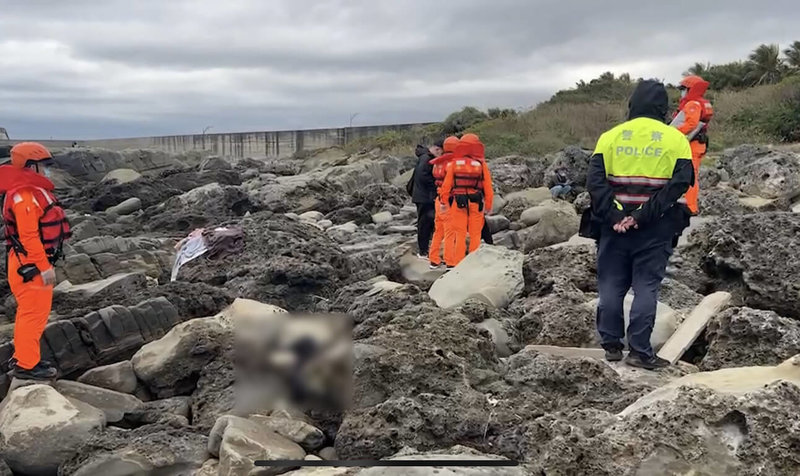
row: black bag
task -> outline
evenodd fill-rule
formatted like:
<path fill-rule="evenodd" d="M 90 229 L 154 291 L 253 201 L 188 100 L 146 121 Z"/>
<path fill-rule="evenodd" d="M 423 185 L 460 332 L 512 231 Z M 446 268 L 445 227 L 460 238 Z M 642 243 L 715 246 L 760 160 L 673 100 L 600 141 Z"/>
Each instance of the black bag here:
<path fill-rule="evenodd" d="M 406 190 L 409 196 L 413 196 L 414 183 L 415 179 L 416 172 L 416 168 L 415 168 L 409 180 L 406 185 Z"/>
<path fill-rule="evenodd" d="M 600 228 L 594 218 L 590 207 L 585 210 L 582 214 L 578 233 L 580 237 L 589 238 L 596 240 L 599 240 L 600 236 Z"/>

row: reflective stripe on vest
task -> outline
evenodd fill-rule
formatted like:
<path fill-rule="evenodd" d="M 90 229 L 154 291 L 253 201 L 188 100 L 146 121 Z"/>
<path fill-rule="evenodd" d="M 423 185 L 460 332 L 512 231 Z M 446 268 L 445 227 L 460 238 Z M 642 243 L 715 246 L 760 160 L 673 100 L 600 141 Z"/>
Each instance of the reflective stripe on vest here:
<path fill-rule="evenodd" d="M 479 160 L 470 158 L 457 159 L 452 162 L 454 178 L 454 187 L 453 194 L 457 195 L 466 194 L 472 194 L 483 190 L 483 162 Z"/>
<path fill-rule="evenodd" d="M 647 202 L 651 196 L 663 188 L 672 177 L 677 161 L 683 159 L 691 160 L 691 151 L 685 137 L 676 129 L 656 120 L 640 117 L 621 124 L 603 134 L 598 141 L 595 154 L 602 154 L 607 181 L 612 188 L 616 199 L 627 210 L 634 209 Z"/>
<path fill-rule="evenodd" d="M 33 192 L 32 197 L 33 203 L 43 211 L 39 221 L 39 236 L 46 253 L 51 257 L 59 254 L 62 243 L 71 236 L 71 228 L 64 211 L 59 205 L 52 193 L 42 188 L 36 187 L 30 187 Z M 6 195 L 3 205 L 3 217 L 5 224 L 5 235 L 7 247 L 13 247 L 15 243 L 19 244 L 19 236 L 12 207 L 9 198 L 9 194 L 14 203 L 19 203 L 22 199 L 18 192 L 13 191 Z M 40 205 L 46 203 L 44 207 Z"/>

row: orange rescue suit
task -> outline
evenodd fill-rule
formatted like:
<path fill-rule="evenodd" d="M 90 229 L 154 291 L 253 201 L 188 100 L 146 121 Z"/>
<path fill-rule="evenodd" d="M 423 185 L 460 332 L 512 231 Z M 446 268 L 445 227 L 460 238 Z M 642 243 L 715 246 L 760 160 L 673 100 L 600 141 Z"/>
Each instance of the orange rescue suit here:
<path fill-rule="evenodd" d="M 446 152 L 440 156 L 431 160 L 429 163 L 433 165 L 433 174 L 437 190 L 437 196 L 435 200 L 435 220 L 434 233 L 431 242 L 429 254 L 429 259 L 431 264 L 437 266 L 441 264 L 441 259 L 442 245 L 447 239 L 452 240 L 453 236 L 449 228 L 449 205 L 446 199 L 443 199 L 440 193 L 446 174 L 447 166 L 454 157 L 454 152 Z M 452 262 L 452 254 L 453 246 L 444 245 L 444 261 L 447 266 Z"/>
<path fill-rule="evenodd" d="M 494 197 L 490 172 L 484 157 L 484 146 L 478 141 L 466 141 L 462 137 L 462 141 L 456 149 L 455 157 L 448 165 L 441 192 L 441 197 L 446 197 L 450 206 L 450 225 L 454 235 L 452 255 L 454 261 L 447 264 L 455 267 L 465 256 L 467 251 L 466 239 L 469 235 L 469 251 L 474 252 L 479 248 L 481 241 L 481 233 L 484 222 L 484 210 L 491 210 Z M 445 246 L 449 245 L 446 240 Z"/>
<path fill-rule="evenodd" d="M 700 128 L 697 134 L 693 137 L 689 137 L 693 157 L 692 158 L 695 177 L 694 184 L 686 193 L 685 198 L 688 206 L 692 213 L 697 214 L 699 210 L 699 174 L 701 163 L 707 151 L 707 126 L 713 116 L 714 111 L 710 102 L 703 97 L 710 84 L 697 76 L 689 76 L 682 81 L 681 85 L 687 88 L 687 93 L 681 100 L 673 124 L 679 131 L 688 136 Z M 701 127 L 701 122 L 705 124 Z"/>
<path fill-rule="evenodd" d="M 18 271 L 21 266 L 33 263 L 41 272 L 52 268 L 50 259 L 41 238 L 41 221 L 49 204 L 43 202 L 43 192 L 47 192 L 47 197 L 52 197 L 50 191 L 54 188 L 52 182 L 30 171 L 13 169 L 9 166 L 2 166 L 0 172 L 7 183 L 11 175 L 16 178 L 15 182 L 30 184 L 16 187 L 0 187 L 6 194 L 3 211 L 7 234 L 11 228 L 15 237 L 25 250 L 26 254 L 18 253 L 12 248 L 7 251 L 7 274 L 10 288 L 17 302 L 17 308 L 14 332 L 14 356 L 18 366 L 24 369 L 31 369 L 37 365 L 41 359 L 40 348 L 40 340 L 48 320 L 52 305 L 53 287 L 45 285 L 40 274 L 34 277 L 32 281 L 24 282 Z"/>

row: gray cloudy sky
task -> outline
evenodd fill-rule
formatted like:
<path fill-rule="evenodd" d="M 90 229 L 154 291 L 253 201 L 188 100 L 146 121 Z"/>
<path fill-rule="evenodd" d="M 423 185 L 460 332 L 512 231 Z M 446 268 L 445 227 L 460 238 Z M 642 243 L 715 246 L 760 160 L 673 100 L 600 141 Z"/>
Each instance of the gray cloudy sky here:
<path fill-rule="evenodd" d="M 191 0 L 5 0 L 0 15 L 0 123 L 14 138 L 90 138 L 199 133 L 206 126 L 214 126 L 212 132 L 346 126 L 351 113 L 359 113 L 354 125 L 440 120 L 462 106 L 527 108 L 581 79 L 590 79 L 607 70 L 674 81 L 695 61 L 722 62 L 744 58 L 759 43 L 775 42 L 785 45 L 800 38 L 800 1 L 719 0 L 658 2 L 642 0 Z"/>

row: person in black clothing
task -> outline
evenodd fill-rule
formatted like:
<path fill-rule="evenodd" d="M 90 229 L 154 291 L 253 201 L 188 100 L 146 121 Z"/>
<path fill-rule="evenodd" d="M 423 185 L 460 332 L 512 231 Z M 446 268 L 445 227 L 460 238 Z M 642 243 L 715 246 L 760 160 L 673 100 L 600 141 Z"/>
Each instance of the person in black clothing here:
<path fill-rule="evenodd" d="M 414 172 L 412 195 L 412 202 L 416 205 L 418 217 L 417 221 L 418 257 L 427 261 L 430 243 L 434 231 L 436 187 L 433 175 L 433 166 L 429 163 L 433 158 L 438 157 L 443 153 L 443 141 L 439 140 L 430 147 L 418 145 L 415 152 L 418 162 Z"/>

